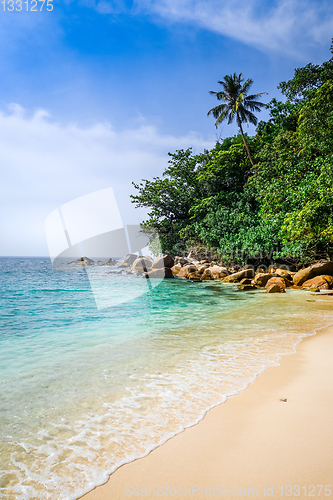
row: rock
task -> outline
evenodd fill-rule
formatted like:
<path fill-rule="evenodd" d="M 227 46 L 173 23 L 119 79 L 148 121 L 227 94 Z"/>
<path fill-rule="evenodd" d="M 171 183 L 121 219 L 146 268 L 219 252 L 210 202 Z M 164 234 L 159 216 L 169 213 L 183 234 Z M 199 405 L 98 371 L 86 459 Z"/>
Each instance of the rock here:
<path fill-rule="evenodd" d="M 181 269 L 182 269 L 182 265 L 180 264 L 175 264 L 171 269 L 173 273 L 174 274 L 178 274 Z"/>
<path fill-rule="evenodd" d="M 282 277 L 286 275 L 287 274 L 289 274 L 289 271 L 285 269 L 281 268 L 276 268 L 274 272 L 276 274 Z"/>
<path fill-rule="evenodd" d="M 302 287 L 303 289 L 307 289 L 318 288 L 318 290 L 326 290 L 330 289 L 333 283 L 333 279 L 331 276 L 327 276 L 323 275 L 324 276 L 317 276 L 303 283 Z"/>
<path fill-rule="evenodd" d="M 333 286 L 333 276 L 327 275 L 323 275 L 323 276 L 330 286 L 331 289 Z"/>
<path fill-rule="evenodd" d="M 173 278 L 173 274 L 170 267 L 165 267 L 163 268 L 153 269 L 147 273 L 146 272 L 146 277 L 152 279 L 158 278 L 161 279 L 168 279 Z"/>
<path fill-rule="evenodd" d="M 129 264 L 127 265 L 132 265 L 138 257 L 138 255 L 134 254 L 127 254 L 124 259 L 123 262 L 124 263 Z"/>
<path fill-rule="evenodd" d="M 123 261 L 120 262 L 115 265 L 116 268 L 120 268 L 120 269 L 124 268 L 128 268 L 131 267 L 130 264 L 126 263 Z"/>
<path fill-rule="evenodd" d="M 192 263 L 181 268 L 179 272 L 178 273 L 178 277 L 185 277 L 187 278 L 190 273 L 198 271 L 197 270 L 197 268 Z"/>
<path fill-rule="evenodd" d="M 225 278 L 228 274 L 228 272 L 226 268 L 218 266 L 219 265 L 214 265 L 209 268 L 213 279 L 218 279 Z"/>
<path fill-rule="evenodd" d="M 118 261 L 111 258 L 110 258 L 106 260 L 99 265 L 104 266 L 113 266 L 117 264 L 118 262 Z"/>
<path fill-rule="evenodd" d="M 253 278 L 254 276 L 254 272 L 253 268 L 251 268 L 237 272 L 225 277 L 222 281 L 225 282 L 233 283 L 234 282 L 240 281 L 245 278 Z"/>
<path fill-rule="evenodd" d="M 285 291 L 285 289 L 280 286 L 280 285 L 276 283 L 273 283 L 267 287 L 266 288 L 266 293 L 284 293 Z"/>
<path fill-rule="evenodd" d="M 324 262 L 317 263 L 307 268 L 299 270 L 294 276 L 293 279 L 294 284 L 300 286 L 307 281 L 317 276 L 326 275 L 333 276 L 333 261 L 328 261 Z"/>
<path fill-rule="evenodd" d="M 267 282 L 265 286 L 266 289 L 268 289 L 271 285 L 275 284 L 284 289 L 290 286 L 290 285 L 284 278 L 278 277 L 271 277 Z"/>
<path fill-rule="evenodd" d="M 202 264 L 199 263 L 198 269 L 198 273 L 201 274 L 203 274 L 206 269 L 210 267 L 210 264 L 206 263 Z"/>
<path fill-rule="evenodd" d="M 243 278 L 240 282 L 241 285 L 252 285 L 252 280 L 249 278 Z"/>
<path fill-rule="evenodd" d="M 150 258 L 144 257 L 138 257 L 134 262 L 132 265 L 132 269 L 136 272 L 145 272 L 152 267 L 152 261 Z"/>
<path fill-rule="evenodd" d="M 213 279 L 212 276 L 211 272 L 209 268 L 205 269 L 201 276 L 201 279 L 202 281 L 209 280 Z"/>
<path fill-rule="evenodd" d="M 153 261 L 152 266 L 153 269 L 160 269 L 165 267 L 170 268 L 174 266 L 174 260 L 172 256 L 167 254 L 157 258 Z"/>
<path fill-rule="evenodd" d="M 290 280 L 288 281 L 292 281 L 292 279 L 293 273 L 292 273 L 287 270 L 277 268 L 274 274 L 276 274 L 276 275 L 284 278 Z"/>
<path fill-rule="evenodd" d="M 87 257 L 82 257 L 76 260 L 77 261 L 72 261 L 67 264 L 70 264 L 87 265 L 93 265 L 95 262 L 91 259 Z"/>
<path fill-rule="evenodd" d="M 201 277 L 198 273 L 197 271 L 193 272 L 192 272 L 188 274 L 187 279 L 197 281 L 201 281 Z"/>
<path fill-rule="evenodd" d="M 246 291 L 255 290 L 256 288 L 256 286 L 252 284 L 241 284 L 239 285 L 238 286 L 238 290 L 241 291 Z M 244 281 L 243 279 L 242 281 Z"/>
<path fill-rule="evenodd" d="M 267 269 L 263 268 L 264 267 L 260 267 L 258 268 L 257 268 L 255 273 L 256 275 L 259 274 L 267 274 Z"/>
<path fill-rule="evenodd" d="M 327 290 L 329 291 L 323 290 L 322 291 L 318 291 L 320 292 L 316 295 L 318 296 L 319 294 L 320 296 L 323 295 L 328 295 L 333 296 L 333 290 Z"/>
<path fill-rule="evenodd" d="M 191 263 L 191 260 L 184 257 L 176 256 L 174 259 L 175 264 L 181 264 L 183 266 Z"/>

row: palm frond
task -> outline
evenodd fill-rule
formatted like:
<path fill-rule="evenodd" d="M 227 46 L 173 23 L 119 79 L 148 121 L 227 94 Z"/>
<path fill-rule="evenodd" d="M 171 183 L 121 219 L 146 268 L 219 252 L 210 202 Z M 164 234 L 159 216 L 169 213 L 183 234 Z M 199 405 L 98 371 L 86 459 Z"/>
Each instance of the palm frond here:
<path fill-rule="evenodd" d="M 251 79 L 247 79 L 243 84 L 241 89 L 241 93 L 247 95 L 248 92 L 253 83 L 253 80 Z"/>
<path fill-rule="evenodd" d="M 258 120 L 256 116 L 250 111 L 246 109 L 244 109 L 244 114 L 245 118 L 244 120 L 245 122 L 249 122 L 256 126 L 258 122 Z"/>
<path fill-rule="evenodd" d="M 229 114 L 229 119 L 228 123 L 230 123 L 230 119 L 229 110 L 228 108 L 223 111 L 222 112 L 217 119 L 215 123 L 216 129 L 218 126 L 223 121 Z"/>
<path fill-rule="evenodd" d="M 209 110 L 207 114 L 208 116 L 212 114 L 215 117 L 213 118 L 218 118 L 221 113 L 223 113 L 223 112 L 227 106 L 227 104 L 221 104 Z"/>
<path fill-rule="evenodd" d="M 247 96 L 247 100 L 248 99 L 252 100 L 258 98 L 256 97 L 261 97 L 263 95 L 268 95 L 268 93 L 266 92 L 261 92 L 263 93 L 259 93 Z"/>

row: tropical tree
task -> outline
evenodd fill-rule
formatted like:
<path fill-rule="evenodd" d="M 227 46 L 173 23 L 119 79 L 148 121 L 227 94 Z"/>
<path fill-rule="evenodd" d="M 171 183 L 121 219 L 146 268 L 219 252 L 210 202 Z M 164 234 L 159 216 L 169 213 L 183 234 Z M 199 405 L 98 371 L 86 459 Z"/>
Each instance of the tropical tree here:
<path fill-rule="evenodd" d="M 218 92 L 210 91 L 210 94 L 215 95 L 219 101 L 224 101 L 223 103 L 212 108 L 207 115 L 213 115 L 216 120 L 215 124 L 217 128 L 220 123 L 226 119 L 230 125 L 236 117 L 239 129 L 242 136 L 245 147 L 252 166 L 254 166 L 249 147 L 246 141 L 241 123 L 250 122 L 256 126 L 258 121 L 252 111 L 260 112 L 262 107 L 266 105 L 258 100 L 261 96 L 267 94 L 266 92 L 256 94 L 248 95 L 250 88 L 253 83 L 253 79 L 247 79 L 245 82 L 241 72 L 238 76 L 235 72 L 233 75 L 225 75 L 224 80 L 217 82 L 222 85 L 223 90 Z"/>

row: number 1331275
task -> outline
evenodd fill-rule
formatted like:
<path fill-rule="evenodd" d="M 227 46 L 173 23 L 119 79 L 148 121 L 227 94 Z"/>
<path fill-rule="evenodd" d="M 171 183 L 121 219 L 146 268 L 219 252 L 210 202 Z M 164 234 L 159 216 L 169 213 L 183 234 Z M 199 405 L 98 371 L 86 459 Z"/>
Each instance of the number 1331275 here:
<path fill-rule="evenodd" d="M 23 11 L 21 10 L 30 11 L 42 11 L 45 4 L 44 10 L 51 11 L 53 10 L 53 0 L 24 0 L 26 1 L 20 0 L 4 0 L 0 3 L 3 5 L 3 11 Z"/>

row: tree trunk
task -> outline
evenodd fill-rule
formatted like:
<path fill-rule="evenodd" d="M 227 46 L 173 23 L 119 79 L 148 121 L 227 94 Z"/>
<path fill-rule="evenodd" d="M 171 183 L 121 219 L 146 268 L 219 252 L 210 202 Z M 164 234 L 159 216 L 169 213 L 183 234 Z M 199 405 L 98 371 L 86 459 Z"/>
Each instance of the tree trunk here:
<path fill-rule="evenodd" d="M 245 139 L 245 138 L 242 127 L 241 121 L 237 112 L 237 120 L 243 140 L 247 153 L 251 163 L 252 167 L 254 167 L 254 165 L 250 152 L 249 147 Z"/>

